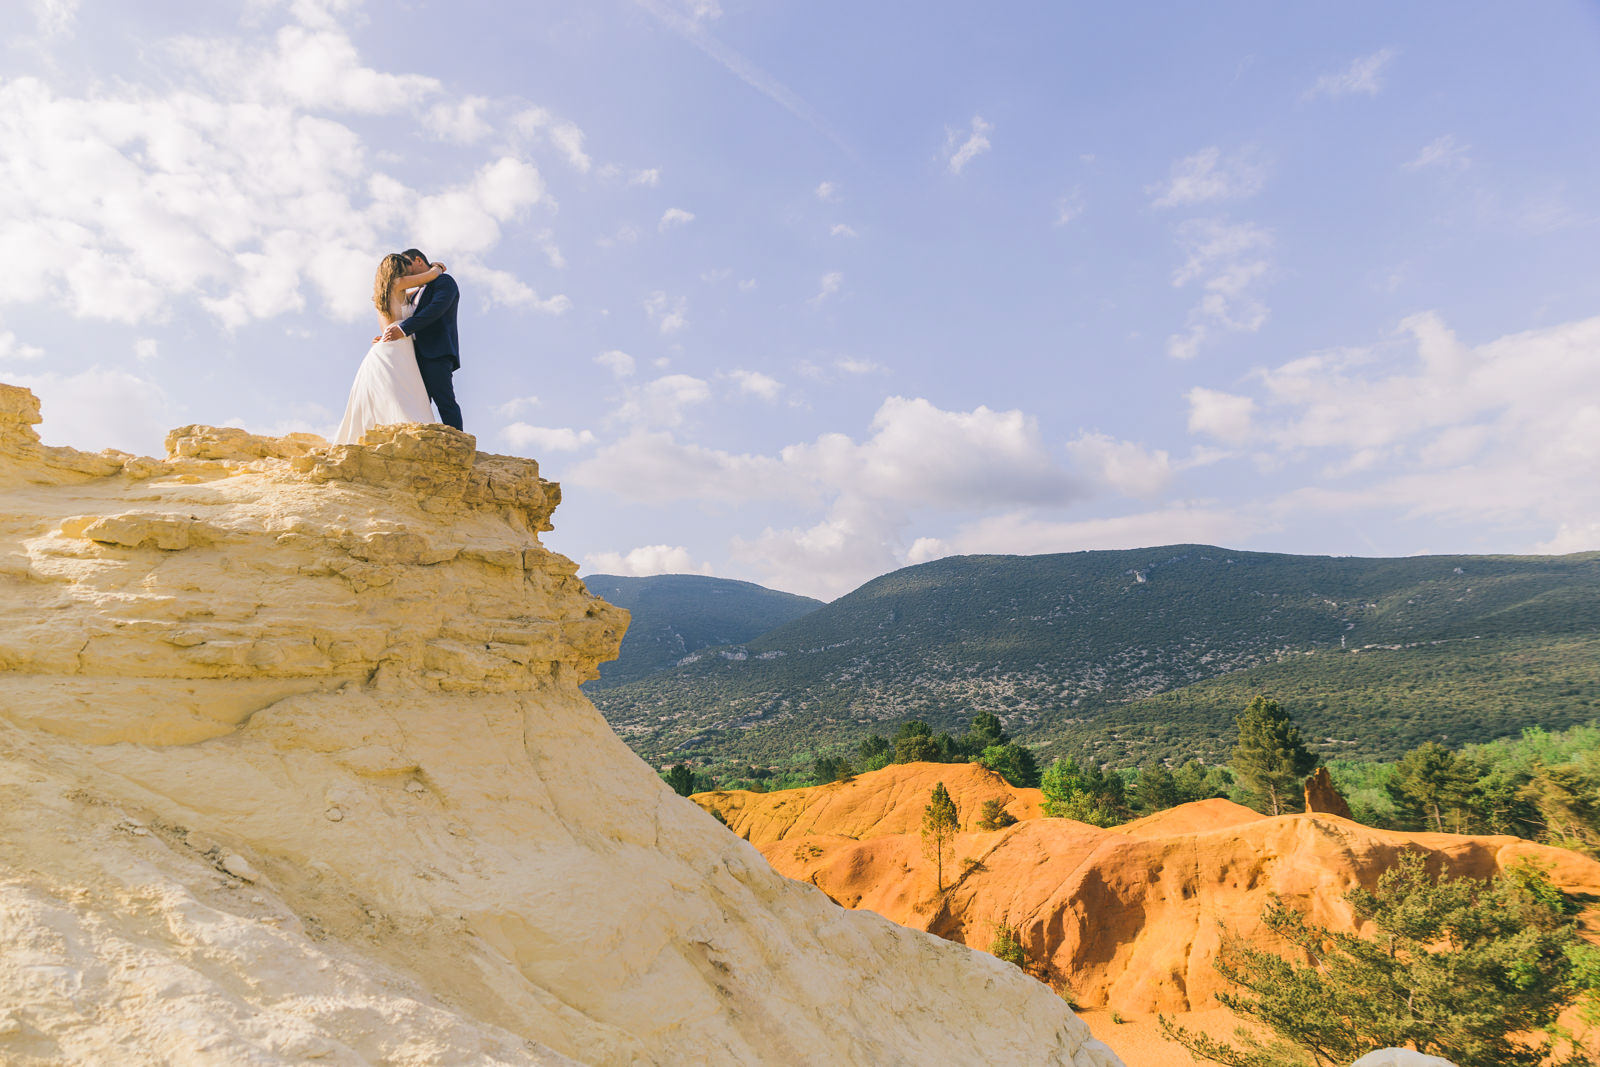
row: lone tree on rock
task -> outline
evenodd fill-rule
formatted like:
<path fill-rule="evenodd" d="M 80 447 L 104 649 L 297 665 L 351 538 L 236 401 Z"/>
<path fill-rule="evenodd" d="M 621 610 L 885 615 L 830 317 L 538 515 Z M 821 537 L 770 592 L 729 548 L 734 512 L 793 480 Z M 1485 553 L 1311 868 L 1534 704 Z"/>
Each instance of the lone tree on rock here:
<path fill-rule="evenodd" d="M 1303 743 L 1298 729 L 1276 701 L 1258 695 L 1236 720 L 1240 738 L 1232 756 L 1232 769 L 1245 786 L 1259 798 L 1259 804 L 1268 814 L 1279 815 L 1288 812 L 1306 777 L 1320 761 Z"/>
<path fill-rule="evenodd" d="M 953 860 L 955 835 L 959 830 L 958 811 L 944 784 L 940 782 L 934 787 L 929 804 L 925 807 L 921 831 L 925 856 L 936 864 L 936 887 L 941 894 L 944 890 L 943 869 L 947 859 Z"/>

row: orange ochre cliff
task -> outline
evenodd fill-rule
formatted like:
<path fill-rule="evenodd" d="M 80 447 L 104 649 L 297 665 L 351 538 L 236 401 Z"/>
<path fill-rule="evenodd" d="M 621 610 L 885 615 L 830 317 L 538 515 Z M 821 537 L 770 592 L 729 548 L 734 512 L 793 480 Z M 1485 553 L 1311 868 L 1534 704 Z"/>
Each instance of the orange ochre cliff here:
<path fill-rule="evenodd" d="M 1107 1015 L 1144 1017 L 1148 1024 L 1155 1013 L 1197 1013 L 1201 1028 L 1227 1035 L 1236 1021 L 1217 1006 L 1215 994 L 1226 987 L 1212 965 L 1224 926 L 1266 947 L 1277 943 L 1259 917 L 1274 892 L 1318 923 L 1343 931 L 1356 926 L 1344 895 L 1356 885 L 1371 889 L 1403 848 L 1424 850 L 1437 871 L 1487 877 L 1525 858 L 1536 860 L 1568 892 L 1600 895 L 1600 863 L 1574 852 L 1510 837 L 1385 831 L 1323 812 L 1269 817 L 1222 798 L 1187 804 L 1110 829 L 1042 815 L 1042 793 L 1013 786 L 977 764 L 899 764 L 823 786 L 772 793 L 710 792 L 693 798 L 754 844 L 778 871 L 821 888 L 832 899 L 977 948 L 988 948 L 1001 927 L 1013 929 L 1034 971 L 1070 992 L 1100 1036 L 1133 1063 L 1189 1063 L 1188 1053 L 1150 1040 L 1150 1024 L 1132 1048 L 1121 1045 Z M 961 826 L 943 895 L 936 891 L 933 864 L 924 854 L 919 824 L 933 786 L 942 781 L 958 807 Z M 975 827 L 983 803 L 998 798 L 1019 823 L 983 833 Z"/>

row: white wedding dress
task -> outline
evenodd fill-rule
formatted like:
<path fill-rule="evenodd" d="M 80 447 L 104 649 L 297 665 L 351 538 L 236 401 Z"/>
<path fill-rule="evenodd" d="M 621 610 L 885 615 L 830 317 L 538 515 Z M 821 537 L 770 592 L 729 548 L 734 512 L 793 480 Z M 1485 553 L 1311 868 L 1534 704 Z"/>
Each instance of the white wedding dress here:
<path fill-rule="evenodd" d="M 416 359 L 413 339 L 408 336 L 396 341 L 379 341 L 371 346 L 356 373 L 343 418 L 335 439 L 335 444 L 358 444 L 366 431 L 376 426 L 404 423 L 437 423 Z M 413 310 L 408 304 L 397 303 L 391 310 L 391 321 L 401 321 Z"/>

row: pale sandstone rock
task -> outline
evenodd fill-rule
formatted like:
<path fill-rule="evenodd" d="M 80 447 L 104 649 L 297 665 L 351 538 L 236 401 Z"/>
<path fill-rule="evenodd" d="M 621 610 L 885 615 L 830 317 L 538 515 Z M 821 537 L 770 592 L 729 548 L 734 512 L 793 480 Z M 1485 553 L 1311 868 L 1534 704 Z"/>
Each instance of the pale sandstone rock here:
<path fill-rule="evenodd" d="M 1392 1048 L 1371 1052 L 1359 1058 L 1349 1067 L 1456 1067 L 1453 1063 L 1443 1058 L 1420 1053 L 1413 1050 Z"/>
<path fill-rule="evenodd" d="M 615 653 L 628 615 L 588 595 L 571 563 L 538 543 L 560 494 L 531 461 L 476 453 L 473 438 L 441 427 L 380 427 L 356 447 L 195 426 L 173 432 L 166 461 L 42 447 L 33 430 L 39 406 L 25 391 L 0 386 L 0 938 L 1 1062 L 138 1064 L 439 1063 L 1053 1063 L 1103 1067 L 1119 1062 L 1048 989 L 991 957 L 829 902 L 819 891 L 779 877 L 753 848 L 672 792 L 618 740 L 577 688 Z"/>

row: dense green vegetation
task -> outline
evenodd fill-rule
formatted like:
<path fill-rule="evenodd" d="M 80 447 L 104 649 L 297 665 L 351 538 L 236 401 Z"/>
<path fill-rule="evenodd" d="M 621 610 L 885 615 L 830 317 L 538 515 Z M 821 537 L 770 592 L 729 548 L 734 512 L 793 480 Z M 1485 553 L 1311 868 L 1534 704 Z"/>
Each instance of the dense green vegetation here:
<path fill-rule="evenodd" d="M 1056 755 L 1084 749 L 1115 766 L 1197 758 L 1220 764 L 1233 744 L 1231 719 L 1256 693 L 1271 692 L 1293 710 L 1311 749 L 1326 758 L 1387 759 L 1430 739 L 1452 746 L 1516 734 L 1526 724 L 1560 729 L 1600 713 L 1600 555 L 1543 558 L 1467 556 L 1365 559 L 1242 553 L 1203 545 L 1022 557 L 958 557 L 897 571 L 737 647 L 707 648 L 680 665 L 590 694 L 626 741 L 649 760 L 739 763 L 783 770 L 810 766 L 820 757 L 851 759 L 862 740 L 913 719 L 928 724 L 935 739 L 981 711 L 997 715 L 1016 738 Z"/>
<path fill-rule="evenodd" d="M 1255 694 L 1270 693 L 1295 712 L 1310 747 L 1328 759 L 1390 759 L 1430 739 L 1452 746 L 1517 735 L 1525 725 L 1560 729 L 1600 717 L 1600 636 L 1576 635 L 1547 638 L 1485 638 L 1398 649 L 1384 648 L 1288 655 L 1280 660 L 1135 701 L 1089 709 L 1080 721 L 1062 726 L 1056 736 L 1071 744 L 1087 747 L 1118 764 L 1140 762 L 1150 757 L 1225 760 L 1232 742 L 1232 718 Z"/>
<path fill-rule="evenodd" d="M 1329 764 L 1335 784 L 1345 796 L 1357 821 L 1385 828 L 1488 834 L 1511 834 L 1600 856 L 1600 726 L 1590 724 L 1554 733 L 1536 727 L 1525 729 L 1521 737 L 1453 750 L 1428 742 L 1390 763 L 1341 761 Z"/>
<path fill-rule="evenodd" d="M 1192 1033 L 1162 1017 L 1163 1031 L 1199 1058 L 1236 1067 L 1284 1067 L 1297 1064 L 1336 1067 L 1383 1047 L 1412 1047 L 1464 1067 L 1537 1067 L 1594 1062 L 1578 1049 L 1559 1050 L 1557 1038 L 1534 1039 L 1528 1035 L 1553 1030 L 1563 1009 L 1585 995 L 1595 968 L 1594 950 L 1579 938 L 1573 907 L 1539 869 L 1524 866 L 1488 881 L 1431 876 L 1421 853 L 1407 852 L 1380 879 L 1376 892 L 1355 889 L 1346 896 L 1358 921 L 1372 924 L 1372 938 L 1317 927 L 1277 898 L 1263 912 L 1263 923 L 1297 950 L 1292 960 L 1256 947 L 1236 935 L 1226 936 L 1213 965 L 1238 992 L 1219 994 L 1219 1000 L 1237 1014 L 1265 1025 L 1277 1038 L 1263 1043 L 1241 1029 L 1232 1043 Z"/>
<path fill-rule="evenodd" d="M 632 616 L 618 659 L 600 667 L 601 678 L 585 687 L 589 692 L 636 680 L 676 664 L 683 657 L 708 647 L 733 645 L 748 640 L 821 607 L 822 601 L 769 589 L 747 582 L 693 575 L 661 575 L 646 577 L 591 575 L 582 579 L 591 593 L 630 612 Z"/>

